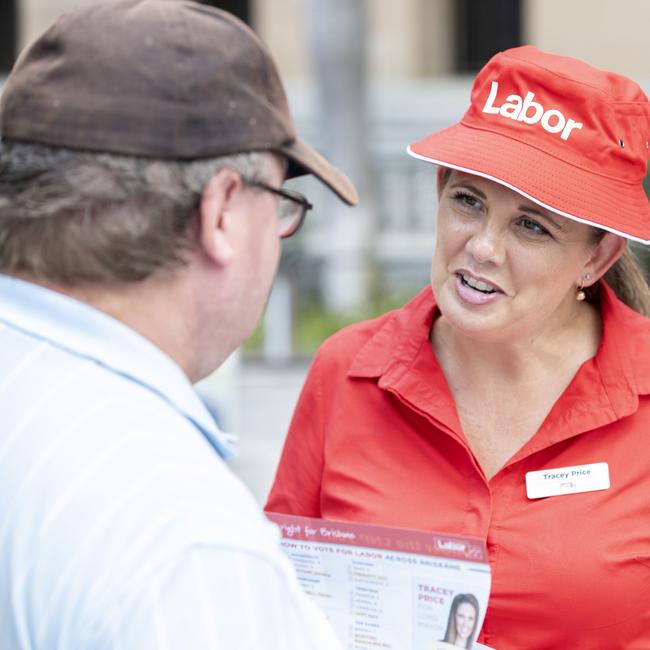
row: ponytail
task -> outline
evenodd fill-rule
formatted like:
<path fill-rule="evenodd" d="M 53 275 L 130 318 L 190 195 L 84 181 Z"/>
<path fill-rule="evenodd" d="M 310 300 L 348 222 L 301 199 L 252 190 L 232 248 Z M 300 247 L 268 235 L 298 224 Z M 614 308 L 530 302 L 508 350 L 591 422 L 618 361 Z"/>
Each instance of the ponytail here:
<path fill-rule="evenodd" d="M 650 317 L 650 289 L 639 261 L 628 245 L 624 255 L 604 274 L 604 279 L 621 301 L 642 315 Z"/>

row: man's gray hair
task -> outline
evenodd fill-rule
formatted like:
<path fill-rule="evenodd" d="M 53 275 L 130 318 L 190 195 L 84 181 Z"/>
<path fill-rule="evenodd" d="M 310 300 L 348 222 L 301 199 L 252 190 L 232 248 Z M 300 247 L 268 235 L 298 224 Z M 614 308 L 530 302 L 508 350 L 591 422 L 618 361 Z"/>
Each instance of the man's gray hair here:
<path fill-rule="evenodd" d="M 251 181 L 267 181 L 274 154 L 262 151 L 189 161 L 156 160 L 147 158 L 87 152 L 6 140 L 0 142 L 0 273 L 26 275 L 33 279 L 69 285 L 108 282 L 138 282 L 157 272 L 170 271 L 186 263 L 187 253 L 196 247 L 196 235 L 191 223 L 204 188 L 213 175 L 226 167 L 239 172 L 244 179 Z"/>

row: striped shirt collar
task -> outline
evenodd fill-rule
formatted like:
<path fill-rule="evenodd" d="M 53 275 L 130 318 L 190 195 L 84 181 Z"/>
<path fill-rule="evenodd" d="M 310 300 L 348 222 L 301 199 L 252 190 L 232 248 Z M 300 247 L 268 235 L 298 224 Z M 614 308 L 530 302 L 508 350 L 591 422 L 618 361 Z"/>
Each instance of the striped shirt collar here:
<path fill-rule="evenodd" d="M 80 357 L 92 360 L 107 369 L 145 387 L 158 395 L 186 417 L 202 432 L 224 460 L 235 454 L 232 444 L 218 428 L 213 418 L 194 390 L 187 377 L 176 363 L 148 340 L 116 319 L 86 304 L 59 293 L 19 279 L 0 275 L 0 321 Z"/>

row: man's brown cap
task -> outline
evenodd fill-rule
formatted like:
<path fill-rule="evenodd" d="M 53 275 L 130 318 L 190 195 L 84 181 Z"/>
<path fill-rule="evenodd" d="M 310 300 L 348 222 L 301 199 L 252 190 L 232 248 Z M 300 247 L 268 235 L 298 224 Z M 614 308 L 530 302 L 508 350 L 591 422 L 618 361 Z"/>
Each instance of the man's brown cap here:
<path fill-rule="evenodd" d="M 256 150 L 272 150 L 288 157 L 290 177 L 313 173 L 349 204 L 357 203 L 357 193 L 349 179 L 297 136 L 281 80 L 267 48 L 245 24 L 226 12 L 185 0 L 106 0 L 80 8 L 61 17 L 21 54 L 6 83 L 0 102 L 0 134 L 5 138 L 83 150 L 169 159 L 196 159 Z"/>

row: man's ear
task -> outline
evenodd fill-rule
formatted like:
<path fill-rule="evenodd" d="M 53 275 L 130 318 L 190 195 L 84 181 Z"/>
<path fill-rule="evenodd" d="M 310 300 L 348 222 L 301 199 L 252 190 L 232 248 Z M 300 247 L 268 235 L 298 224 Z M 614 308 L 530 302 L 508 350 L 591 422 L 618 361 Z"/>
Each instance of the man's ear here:
<path fill-rule="evenodd" d="M 209 258 L 217 265 L 224 266 L 229 264 L 233 256 L 230 226 L 232 213 L 243 185 L 241 178 L 238 172 L 229 169 L 225 169 L 220 171 L 212 177 L 205 187 L 198 208 L 198 217 L 199 241 L 202 249 Z"/>
<path fill-rule="evenodd" d="M 607 231 L 593 250 L 593 254 L 585 268 L 585 272 L 591 276 L 591 281 L 585 284 L 586 287 L 594 283 L 604 275 L 618 260 L 625 252 L 627 245 L 627 240 L 620 236 Z"/>

